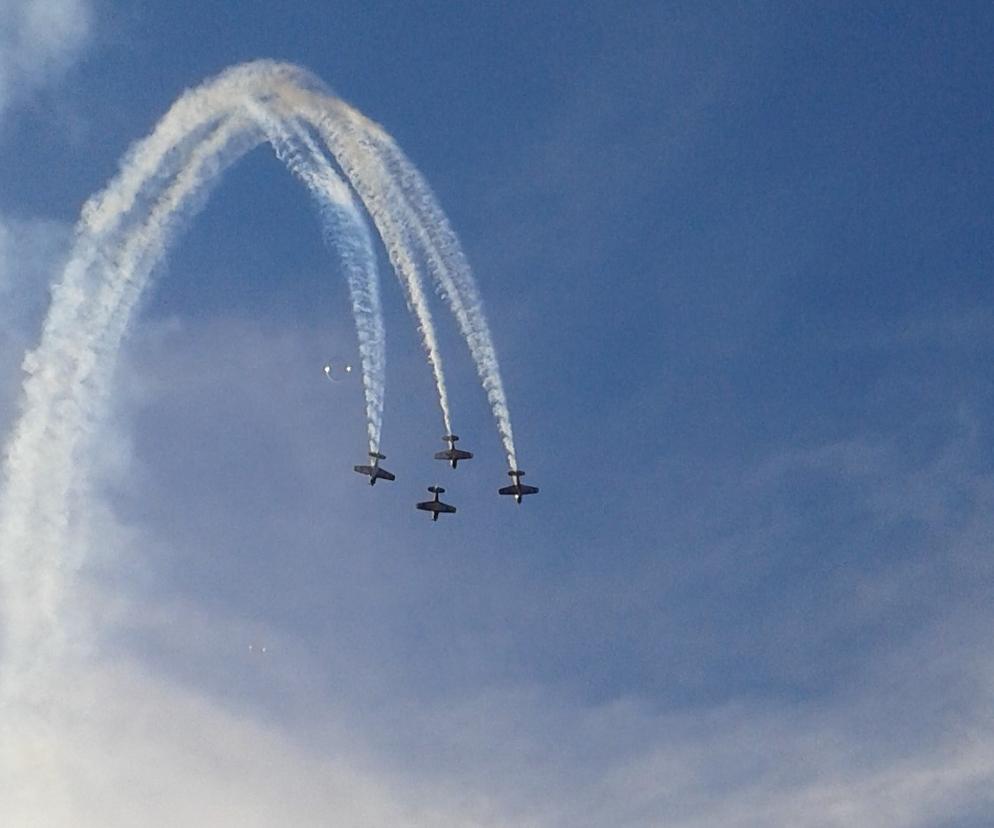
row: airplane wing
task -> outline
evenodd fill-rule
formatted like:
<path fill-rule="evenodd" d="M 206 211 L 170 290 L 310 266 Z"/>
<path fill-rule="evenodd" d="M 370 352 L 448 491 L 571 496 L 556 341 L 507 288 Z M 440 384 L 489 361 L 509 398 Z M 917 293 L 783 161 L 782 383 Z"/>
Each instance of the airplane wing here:
<path fill-rule="evenodd" d="M 504 487 L 499 489 L 499 495 L 523 495 L 535 494 L 539 492 L 539 487 L 522 484 Z"/>
<path fill-rule="evenodd" d="M 425 502 L 418 502 L 416 505 L 416 509 L 426 511 L 434 511 L 433 507 L 434 501 L 429 501 Z"/>
<path fill-rule="evenodd" d="M 450 449 L 433 454 L 435 459 L 444 460 L 467 460 L 473 458 L 473 453 L 471 452 L 459 449 Z"/>
<path fill-rule="evenodd" d="M 378 467 L 375 471 L 375 475 L 377 478 L 384 479 L 389 481 L 393 481 L 396 479 L 394 474 Z"/>
<path fill-rule="evenodd" d="M 371 466 L 361 465 L 354 465 L 354 471 L 358 473 L 366 475 L 370 475 L 373 473 L 373 469 Z"/>
<path fill-rule="evenodd" d="M 456 507 L 441 502 L 438 504 L 441 508 L 440 507 L 439 511 L 445 513 L 456 513 Z"/>

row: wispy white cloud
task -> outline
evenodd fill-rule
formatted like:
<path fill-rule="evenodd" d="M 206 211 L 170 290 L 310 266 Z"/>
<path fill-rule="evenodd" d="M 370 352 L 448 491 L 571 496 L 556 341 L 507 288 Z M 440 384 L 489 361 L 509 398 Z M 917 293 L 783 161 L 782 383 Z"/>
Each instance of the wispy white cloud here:
<path fill-rule="evenodd" d="M 88 826 L 178 825 L 255 826 L 290 825 L 300 826 L 339 825 L 372 826 L 470 824 L 458 807 L 444 809 L 444 815 L 456 819 L 437 822 L 430 806 L 426 812 L 410 801 L 401 804 L 386 780 L 364 769 L 356 753 L 330 746 L 325 752 L 315 752 L 289 738 L 277 727 L 123 663 L 79 672 L 66 670 L 54 688 L 59 702 L 14 710 L 17 718 L 14 728 L 6 731 L 4 750 L 19 754 L 13 772 L 5 777 L 5 794 L 0 809 L 5 824 L 84 828 Z"/>
<path fill-rule="evenodd" d="M 214 661 L 215 675 L 227 671 L 233 680 L 222 692 L 190 674 L 179 680 L 148 660 L 113 659 L 60 671 L 48 697 L 9 711 L 2 754 L 17 761 L 4 774 L 16 794 L 0 801 L 4 823 L 76 828 L 207 823 L 212 825 L 497 826 L 756 826 L 780 825 L 891 828 L 962 823 L 992 806 L 994 739 L 987 716 L 992 660 L 975 641 L 950 649 L 946 629 L 857 679 L 853 689 L 824 704 L 735 703 L 673 713 L 630 699 L 587 708 L 540 686 L 487 688 L 452 705 L 353 710 L 323 690 L 314 657 L 271 629 L 193 607 L 128 607 L 124 616 L 167 641 L 175 657 Z M 237 682 L 271 686 L 269 697 L 249 699 L 238 694 Z M 231 648 L 238 642 L 268 641 L 269 654 Z M 949 707 L 956 696 L 969 701 Z"/>
<path fill-rule="evenodd" d="M 49 698 L 25 701 L 13 739 L 19 797 L 0 802 L 0 821 L 80 828 L 141 824 L 431 826 L 767 826 L 933 826 L 976 818 L 991 806 L 990 783 L 994 775 L 994 736 L 988 719 L 994 658 L 985 634 L 988 617 L 974 606 L 934 611 L 915 633 L 894 631 L 874 659 L 849 670 L 845 685 L 800 701 L 761 695 L 679 709 L 628 696 L 595 705 L 541 682 L 467 686 L 436 700 L 414 699 L 394 684 L 398 675 L 381 649 L 358 659 L 344 626 L 313 647 L 280 623 L 280 589 L 294 590 L 315 571 L 266 582 L 255 609 L 160 580 L 153 591 L 133 591 L 145 566 L 160 574 L 169 562 L 206 573 L 219 550 L 196 538 L 184 542 L 168 527 L 192 505 L 187 493 L 151 486 L 141 470 L 124 457 L 103 467 L 137 496 L 162 495 L 161 519 L 122 523 L 108 503 L 94 501 L 90 525 L 103 559 L 80 584 L 79 598 L 100 631 L 99 656 L 61 669 Z M 314 348 L 306 331 L 214 322 L 150 328 L 124 367 L 123 389 L 145 376 L 145 385 L 118 406 L 151 413 L 141 421 L 155 432 L 155 411 L 168 403 L 212 419 L 219 437 L 235 426 L 216 410 L 251 365 L 249 428 L 289 447 L 313 444 L 320 421 L 281 419 L 282 405 L 301 405 L 283 373 Z M 981 529 L 985 478 L 971 466 L 967 428 L 928 464 L 908 462 L 892 447 L 863 440 L 784 454 L 759 465 L 750 476 L 753 497 L 772 500 L 802 474 L 819 474 L 853 485 L 883 523 L 906 519 L 896 503 L 926 514 L 930 531 L 952 559 L 966 555 Z M 238 500 L 257 500 L 258 477 L 245 482 L 217 468 L 227 490 L 212 508 L 211 520 L 246 537 L 263 530 L 271 517 L 233 509 Z M 303 561 L 290 535 L 280 552 L 245 545 L 240 551 L 243 582 Z M 327 538 L 320 555 L 341 561 L 374 554 L 336 520 L 314 512 L 312 523 Z M 933 480 L 934 498 L 964 490 L 977 515 L 970 522 L 930 506 L 922 480 Z M 734 554 L 768 542 L 769 535 L 747 525 Z M 385 515 L 383 531 L 399 549 L 409 532 Z M 386 688 L 366 704 L 354 690 L 365 682 Z M 322 586 L 331 613 L 343 589 L 330 582 Z M 290 450 L 291 464 L 310 465 L 305 451 Z M 208 449 L 198 443 L 184 452 L 181 464 Z M 877 571 L 864 588 L 895 575 Z M 259 554 L 275 555 L 272 568 L 260 566 Z M 308 511 L 303 508 L 286 514 L 291 525 Z M 291 395 L 266 411 L 266 398 Z M 381 616 L 400 614 L 383 599 Z M 359 642 L 368 651 L 379 646 L 372 636 Z M 99 444 L 127 444 L 118 433 Z M 367 577 L 360 588 L 375 591 L 379 585 Z"/>
<path fill-rule="evenodd" d="M 0 116 L 6 108 L 44 85 L 61 77 L 82 53 L 90 39 L 92 21 L 90 5 L 86 0 L 0 0 L 0 19 L 4 23 L 0 28 Z"/>

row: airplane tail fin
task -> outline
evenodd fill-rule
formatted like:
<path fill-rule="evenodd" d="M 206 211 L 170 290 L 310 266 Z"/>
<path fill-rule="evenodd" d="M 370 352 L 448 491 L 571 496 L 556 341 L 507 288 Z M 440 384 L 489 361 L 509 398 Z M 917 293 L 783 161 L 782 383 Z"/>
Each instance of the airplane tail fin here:
<path fill-rule="evenodd" d="M 378 452 L 369 452 L 369 455 L 371 458 L 381 460 L 386 459 L 385 455 Z"/>
<path fill-rule="evenodd" d="M 443 441 L 448 442 L 451 444 L 456 442 L 460 439 L 459 436 L 452 434 L 442 436 Z"/>
<path fill-rule="evenodd" d="M 524 476 L 526 472 L 519 470 L 512 470 L 507 473 L 513 478 L 518 479 Z"/>
<path fill-rule="evenodd" d="M 441 494 L 445 492 L 444 488 L 436 486 L 429 486 L 427 490 L 434 494 Z"/>

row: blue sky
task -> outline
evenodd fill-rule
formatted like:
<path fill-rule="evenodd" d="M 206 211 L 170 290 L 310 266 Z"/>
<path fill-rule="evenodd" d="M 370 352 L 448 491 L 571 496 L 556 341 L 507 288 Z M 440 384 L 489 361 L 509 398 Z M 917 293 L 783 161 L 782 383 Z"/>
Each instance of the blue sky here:
<path fill-rule="evenodd" d="M 429 372 L 396 280 L 382 264 L 389 355 L 383 448 L 399 481 L 370 490 L 349 470 L 365 451 L 360 384 L 327 384 L 320 367 L 335 354 L 357 359 L 346 289 L 306 194 L 264 147 L 235 166 L 170 253 L 119 356 L 112 403 L 84 472 L 94 491 L 87 518 L 99 529 L 78 575 L 79 604 L 92 625 L 92 664 L 58 679 L 88 689 L 46 714 L 59 736 L 61 791 L 43 825 L 215 824 L 220 825 L 766 825 L 981 826 L 993 811 L 991 550 L 993 524 L 994 158 L 991 103 L 994 12 L 985 3 L 801 8 L 787 4 L 527 3 L 145 4 L 79 0 L 10 0 L 10 20 L 45 19 L 0 38 L 0 429 L 13 427 L 23 351 L 36 345 L 48 297 L 82 203 L 110 179 L 129 144 L 146 134 L 181 92 L 232 64 L 265 56 L 302 64 L 389 131 L 428 179 L 460 236 L 480 284 L 504 371 L 522 466 L 543 492 L 519 508 L 495 496 L 506 469 L 488 408 L 456 326 L 437 308 L 457 431 L 477 457 L 454 473 L 430 459 L 441 433 Z M 430 482 L 445 485 L 460 514 L 434 525 L 411 507 Z M 10 819 L 36 813 L 45 797 L 11 806 Z M 104 789 L 77 770 L 97 764 Z"/>

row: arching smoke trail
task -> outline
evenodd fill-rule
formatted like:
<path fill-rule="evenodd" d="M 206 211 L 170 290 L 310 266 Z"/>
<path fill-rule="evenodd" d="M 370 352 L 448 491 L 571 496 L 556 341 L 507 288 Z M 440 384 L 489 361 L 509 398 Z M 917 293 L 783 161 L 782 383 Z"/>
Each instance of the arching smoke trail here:
<path fill-rule="evenodd" d="M 346 272 L 353 315 L 357 331 L 364 386 L 370 452 L 379 451 L 385 384 L 385 335 L 374 251 L 367 223 L 357 206 L 351 192 L 304 127 L 291 115 L 282 120 L 251 100 L 246 106 L 264 131 L 276 154 L 310 191 L 318 203 L 326 243 L 338 251 Z"/>
<path fill-rule="evenodd" d="M 311 109 L 318 129 L 363 201 L 382 237 L 402 240 L 400 247 L 409 257 L 411 248 L 427 261 L 430 273 L 442 298 L 450 307 L 468 344 L 493 412 L 510 467 L 518 468 L 510 416 L 497 356 L 476 284 L 456 236 L 424 179 L 386 132 L 350 106 L 322 91 L 309 90 L 305 93 L 293 90 L 299 108 Z M 413 265 L 412 261 L 393 263 L 398 272 Z M 431 362 L 432 348 L 426 343 Z"/>
<path fill-rule="evenodd" d="M 172 165 L 179 169 L 165 189 L 152 187 L 126 166 L 120 179 L 134 194 L 96 199 L 78 231 L 76 244 L 61 284 L 53 292 L 53 303 L 39 348 L 27 357 L 24 412 L 8 448 L 5 491 L 0 513 L 0 549 L 7 656 L 22 655 L 21 680 L 29 678 L 32 663 L 41 665 L 59 651 L 67 626 L 58 622 L 64 583 L 75 565 L 67 528 L 76 503 L 83 495 L 83 480 L 73 472 L 77 462 L 85 456 L 87 439 L 101 414 L 118 345 L 149 275 L 178 228 L 204 204 L 210 184 L 231 164 L 264 138 L 257 124 L 244 115 L 230 115 L 217 126 L 202 126 L 200 144 L 185 146 L 186 153 L 166 152 L 147 178 L 169 180 L 159 169 Z M 336 189 L 325 176 L 324 203 L 345 195 L 341 215 L 359 216 L 344 184 Z M 150 201 L 148 216 L 143 222 L 133 217 L 128 198 L 134 206 Z M 378 315 L 378 294 L 374 285 L 365 292 L 371 314 Z M 126 211 L 117 216 L 100 213 L 109 202 Z M 365 363 L 379 359 L 376 351 L 366 348 Z M 369 250 L 369 245 L 360 239 L 355 248 Z M 95 217 L 96 233 L 88 224 Z M 382 360 L 375 367 L 382 376 Z"/>
<path fill-rule="evenodd" d="M 518 468 L 510 415 L 496 351 L 475 280 L 458 240 L 426 181 L 389 136 L 384 136 L 374 142 L 408 196 L 408 203 L 418 216 L 423 234 L 419 234 L 432 276 L 442 299 L 448 303 L 468 344 L 492 409 L 511 470 Z"/>
<path fill-rule="evenodd" d="M 292 111 L 305 114 L 326 144 L 359 196 L 378 231 L 394 270 L 404 288 L 408 307 L 416 318 L 419 332 L 434 379 L 446 434 L 452 433 L 451 415 L 442 361 L 432 314 L 424 290 L 416 255 L 417 247 L 413 232 L 415 220 L 396 196 L 393 184 L 381 176 L 375 162 L 371 164 L 366 147 L 366 138 L 332 117 L 337 111 L 338 99 L 307 88 L 321 83 L 314 78 L 301 72 L 300 85 L 287 88 L 284 94 Z"/>
<path fill-rule="evenodd" d="M 319 81 L 294 66 L 261 62 L 235 68 L 180 98 L 150 136 L 132 147 L 113 182 L 84 206 L 70 259 L 59 282 L 38 348 L 26 357 L 23 412 L 8 446 L 3 497 L 0 507 L 0 571 L 7 651 L 20 655 L 22 677 L 60 648 L 60 639 L 72 628 L 61 618 L 65 582 L 77 565 L 69 528 L 82 514 L 86 481 L 83 473 L 90 440 L 108 398 L 116 353 L 150 276 L 174 236 L 205 202 L 212 183 L 236 160 L 266 138 L 315 196 L 345 263 L 362 355 L 371 448 L 378 443 L 382 398 L 383 334 L 374 264 L 367 230 L 347 188 L 307 130 L 313 129 L 351 183 L 378 230 L 417 321 L 435 380 L 447 432 L 452 427 L 440 353 L 417 262 L 424 259 L 466 336 L 495 413 L 510 463 L 515 464 L 513 441 L 497 363 L 476 288 L 449 227 L 422 180 L 384 132 L 326 91 Z M 10 681 L 8 669 L 0 681 Z"/>
<path fill-rule="evenodd" d="M 194 90 L 184 93 L 171 108 L 168 116 L 174 125 L 170 131 L 158 130 L 135 146 L 126 157 L 116 186 L 95 197 L 84 207 L 82 224 L 100 231 L 120 220 L 121 215 L 130 209 L 148 182 L 173 174 L 184 143 L 193 140 L 237 100 L 250 95 L 271 111 L 281 109 L 285 118 L 310 116 L 304 120 L 320 120 L 333 110 L 338 99 L 326 94 L 324 85 L 314 76 L 295 66 L 267 61 L 259 61 L 232 68 Z M 364 206 L 374 220 L 393 267 L 404 289 L 408 307 L 416 317 L 417 325 L 433 374 L 446 432 L 451 432 L 451 413 L 434 323 L 402 216 L 385 220 L 384 209 L 390 210 L 389 202 L 374 190 L 357 188 Z M 356 164 L 348 149 L 329 144 L 329 149 L 343 170 Z M 355 187 L 357 179 L 353 168 L 350 179 Z M 153 176 L 146 175 L 149 169 L 158 170 Z M 313 88 L 323 90 L 318 94 L 312 93 Z"/>
<path fill-rule="evenodd" d="M 262 62 L 235 68 L 191 92 L 185 93 L 171 109 L 160 128 L 130 151 L 116 183 L 84 206 L 82 228 L 105 237 L 122 223 L 140 195 L 156 182 L 169 179 L 183 163 L 184 151 L 236 105 L 249 109 L 279 156 L 314 195 L 319 207 L 326 241 L 339 252 L 346 272 L 358 337 L 365 396 L 370 451 L 378 450 L 382 423 L 385 354 L 384 335 L 375 260 L 369 230 L 348 189 L 309 136 L 295 125 L 289 133 L 276 113 L 277 87 L 297 74 L 292 67 Z M 296 144 L 301 140 L 307 146 L 303 153 Z"/>
<path fill-rule="evenodd" d="M 391 177 L 400 182 L 410 208 L 418 217 L 418 240 L 441 298 L 448 303 L 468 344 L 495 418 L 510 468 L 518 469 L 511 421 L 498 360 L 475 279 L 455 234 L 426 182 L 388 135 L 373 138 L 373 144 L 392 173 Z"/>
<path fill-rule="evenodd" d="M 40 347 L 26 358 L 25 409 L 8 450 L 0 532 L 8 661 L 19 655 L 21 680 L 30 680 L 33 669 L 58 653 L 72 625 L 60 623 L 64 584 L 78 564 L 68 530 L 71 515 L 80 513 L 73 505 L 85 495 L 85 481 L 73 470 L 87 450 L 87 441 L 100 414 L 113 366 L 112 358 L 141 289 L 137 282 L 140 270 L 154 265 L 150 250 L 162 245 L 176 222 L 176 205 L 184 201 L 190 210 L 201 189 L 199 183 L 258 141 L 247 125 L 230 124 L 218 130 L 193 153 L 185 170 L 156 202 L 145 225 L 130 233 L 127 241 L 101 258 L 93 253 L 96 241 L 85 236 L 77 243 L 81 256 L 70 260 L 66 276 L 84 284 L 90 276 L 78 260 L 87 257 L 96 269 L 112 275 L 90 290 L 70 289 L 68 278 L 56 293 Z M 240 133 L 243 139 L 239 146 L 233 139 Z M 17 673 L 7 669 L 4 678 Z"/>

